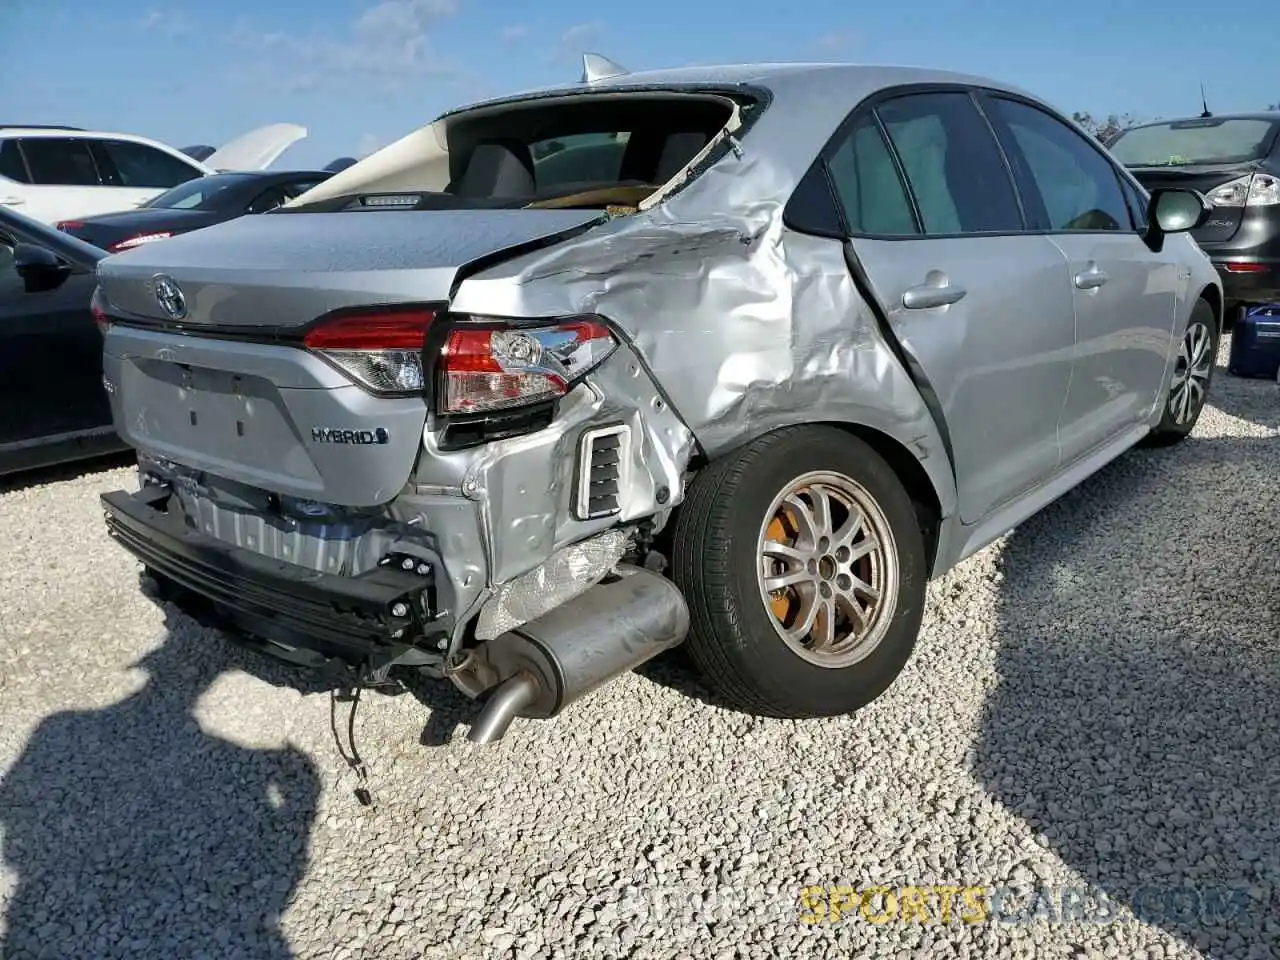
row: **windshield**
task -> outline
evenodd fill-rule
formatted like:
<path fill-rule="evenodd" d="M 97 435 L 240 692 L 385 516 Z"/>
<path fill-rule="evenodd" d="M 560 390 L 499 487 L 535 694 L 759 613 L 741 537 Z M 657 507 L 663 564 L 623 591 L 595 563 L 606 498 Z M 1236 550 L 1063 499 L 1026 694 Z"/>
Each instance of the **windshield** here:
<path fill-rule="evenodd" d="M 239 174 L 215 174 L 191 180 L 160 194 L 143 206 L 154 208 L 179 209 L 193 209 L 205 207 L 215 195 L 238 183 L 251 179 L 251 175 Z"/>
<path fill-rule="evenodd" d="M 1179 165 L 1240 163 L 1262 158 L 1269 152 L 1280 124 L 1266 119 L 1243 118 L 1233 119 L 1202 118 L 1136 127 L 1122 133 L 1110 144 L 1109 150 L 1119 161 L 1129 167 Z"/>

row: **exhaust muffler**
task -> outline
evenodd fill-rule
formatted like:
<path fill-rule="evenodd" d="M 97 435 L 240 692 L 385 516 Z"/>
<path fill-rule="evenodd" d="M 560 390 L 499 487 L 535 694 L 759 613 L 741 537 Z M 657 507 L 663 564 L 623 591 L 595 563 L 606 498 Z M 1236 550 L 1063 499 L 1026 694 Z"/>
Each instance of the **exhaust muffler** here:
<path fill-rule="evenodd" d="M 467 736 L 472 742 L 489 743 L 501 739 L 517 716 L 535 719 L 551 718 L 575 701 L 618 676 L 637 667 L 685 640 L 690 626 L 687 603 L 673 583 L 646 569 L 626 565 L 619 567 L 617 579 L 601 583 L 546 614 L 482 644 L 476 652 L 501 681 L 490 687 L 490 695 Z"/>

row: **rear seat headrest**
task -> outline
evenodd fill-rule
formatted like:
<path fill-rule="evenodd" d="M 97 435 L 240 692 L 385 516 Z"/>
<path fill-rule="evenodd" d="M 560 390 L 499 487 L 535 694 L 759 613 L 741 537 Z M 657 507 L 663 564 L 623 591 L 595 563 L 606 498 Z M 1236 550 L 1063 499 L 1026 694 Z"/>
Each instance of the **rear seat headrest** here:
<path fill-rule="evenodd" d="M 463 197 L 520 198 L 535 195 L 535 182 L 532 158 L 526 145 L 518 141 L 486 141 L 475 146 L 457 186 L 456 195 Z"/>

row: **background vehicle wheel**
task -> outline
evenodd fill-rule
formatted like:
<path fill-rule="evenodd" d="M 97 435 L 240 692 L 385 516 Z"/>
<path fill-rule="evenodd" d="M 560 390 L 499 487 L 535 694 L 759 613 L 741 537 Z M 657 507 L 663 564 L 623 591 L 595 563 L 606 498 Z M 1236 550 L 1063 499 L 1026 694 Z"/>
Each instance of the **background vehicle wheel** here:
<path fill-rule="evenodd" d="M 736 706 L 763 715 L 796 718 L 849 714 L 879 696 L 902 671 L 914 647 L 921 621 L 927 576 L 923 538 L 914 505 L 890 466 L 865 442 L 835 428 L 795 428 L 768 435 L 697 474 L 679 514 L 674 535 L 673 578 L 690 603 L 689 654 L 707 681 Z"/>
<path fill-rule="evenodd" d="M 1149 446 L 1163 446 L 1178 442 L 1191 433 L 1206 402 L 1218 352 L 1219 332 L 1213 309 L 1204 299 L 1196 301 L 1181 341 L 1169 392 L 1165 399 L 1161 421 L 1147 438 Z"/>

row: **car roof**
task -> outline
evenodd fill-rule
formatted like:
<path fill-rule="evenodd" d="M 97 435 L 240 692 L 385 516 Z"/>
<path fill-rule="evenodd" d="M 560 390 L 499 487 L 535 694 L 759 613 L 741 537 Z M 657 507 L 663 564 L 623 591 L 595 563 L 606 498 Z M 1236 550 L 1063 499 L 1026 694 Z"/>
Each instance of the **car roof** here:
<path fill-rule="evenodd" d="M 1022 89 L 989 77 L 916 66 L 859 64 L 828 62 L 764 62 L 671 68 L 634 72 L 587 83 L 558 84 L 476 102 L 449 111 L 445 117 L 481 107 L 541 97 L 610 91 L 623 92 L 654 87 L 757 86 L 775 92 L 785 90 L 792 97 L 829 98 L 834 84 L 841 92 L 840 100 L 860 99 L 880 89 L 907 84 L 956 83 L 994 88 L 1039 100 Z"/>
<path fill-rule="evenodd" d="M 150 144 L 155 144 L 161 142 L 141 135 L 108 131 L 88 130 L 80 128 L 53 126 L 8 127 L 0 126 L 0 137 L 12 137 L 17 136 L 33 138 L 82 139 L 91 139 L 104 138 L 134 141 Z M 167 144 L 160 144 L 170 149 Z"/>

